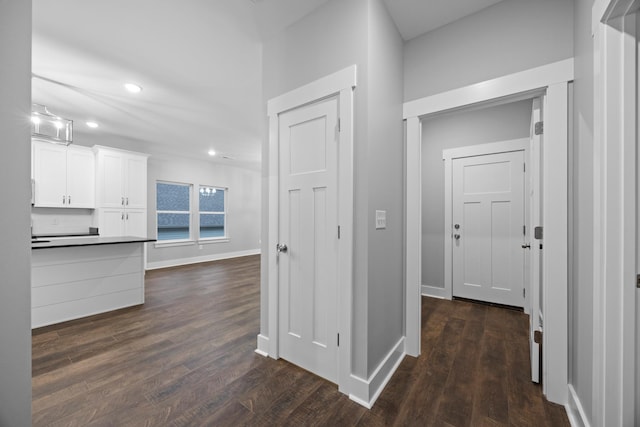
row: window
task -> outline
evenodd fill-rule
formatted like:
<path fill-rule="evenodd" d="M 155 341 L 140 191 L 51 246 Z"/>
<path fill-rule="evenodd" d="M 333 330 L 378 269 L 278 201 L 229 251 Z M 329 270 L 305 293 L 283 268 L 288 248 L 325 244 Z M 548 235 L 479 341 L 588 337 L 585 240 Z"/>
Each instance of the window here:
<path fill-rule="evenodd" d="M 190 227 L 191 220 L 190 205 L 191 184 L 182 184 L 162 182 L 157 182 L 156 190 L 157 200 L 157 241 L 180 240 L 187 240 L 191 238 Z"/>
<path fill-rule="evenodd" d="M 226 189 L 207 186 L 200 186 L 199 193 L 199 239 L 206 239 L 222 238 L 226 237 L 226 203 L 225 199 L 226 195 Z"/>

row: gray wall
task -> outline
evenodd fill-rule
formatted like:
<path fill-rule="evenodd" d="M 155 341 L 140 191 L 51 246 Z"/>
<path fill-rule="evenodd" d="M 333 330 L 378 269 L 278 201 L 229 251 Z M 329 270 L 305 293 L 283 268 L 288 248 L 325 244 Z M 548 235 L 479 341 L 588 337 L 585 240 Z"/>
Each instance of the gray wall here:
<path fill-rule="evenodd" d="M 470 16 L 411 40 L 405 45 L 405 102 L 448 90 L 572 57 L 573 53 L 572 0 L 544 0 L 538 1 L 506 0 Z"/>
<path fill-rule="evenodd" d="M 573 163 L 574 167 L 572 179 L 573 185 L 573 216 L 568 223 L 574 228 L 572 281 L 569 292 L 570 304 L 569 317 L 570 323 L 569 382 L 573 385 L 590 422 L 593 416 L 592 393 L 593 380 L 592 376 L 593 350 L 593 237 L 593 113 L 594 109 L 593 92 L 593 41 L 591 35 L 591 12 L 593 0 L 576 0 L 574 22 L 575 64 L 573 131 Z"/>
<path fill-rule="evenodd" d="M 464 112 L 451 113 L 440 115 L 422 122 L 422 261 L 422 284 L 437 287 L 444 287 L 444 199 L 444 163 L 442 159 L 442 151 L 446 149 L 529 137 L 532 103 L 530 99 L 513 103 Z"/>
<path fill-rule="evenodd" d="M 382 1 L 370 2 L 369 43 L 369 95 L 368 104 L 369 134 L 368 139 L 369 149 L 367 154 L 369 206 L 367 216 L 368 240 L 368 376 L 375 369 L 404 333 L 404 283 L 403 278 L 404 190 L 402 105 L 403 77 L 403 42 Z M 375 210 L 386 210 L 387 228 L 383 230 L 376 230 L 374 224 Z"/>
<path fill-rule="evenodd" d="M 263 47 L 263 100 L 266 120 L 266 104 L 268 100 L 327 75 L 354 64 L 358 67 L 358 86 L 355 91 L 354 107 L 355 117 L 355 174 L 356 188 L 366 185 L 366 161 L 362 160 L 366 154 L 367 56 L 367 34 L 368 0 L 332 0 L 301 20 L 266 41 Z M 356 286 L 354 290 L 354 327 L 352 348 L 353 370 L 361 376 L 366 376 L 367 341 L 366 316 L 366 286 L 361 285 L 366 279 L 367 248 L 366 243 L 367 223 L 354 224 L 354 257 Z M 269 237 L 267 225 L 262 230 L 262 269 L 261 292 L 263 296 L 268 294 L 266 270 Z M 367 198 L 364 192 L 357 192 L 354 207 L 357 217 L 366 218 Z M 261 302 L 261 334 L 268 336 L 267 322 L 268 306 L 264 298 Z M 263 223 L 268 224 L 268 189 L 265 184 L 263 188 Z M 264 124 L 263 152 L 268 154 L 268 124 Z M 263 180 L 267 180 L 271 172 L 266 155 L 263 165 Z"/>
<path fill-rule="evenodd" d="M 221 165 L 216 163 L 186 159 L 151 156 L 148 162 L 148 236 L 156 236 L 156 181 L 166 181 L 193 184 L 195 198 L 200 184 L 228 188 L 227 199 L 227 232 L 230 241 L 202 245 L 202 249 L 197 245 L 155 248 L 153 244 L 148 245 L 148 262 L 156 262 L 255 250 L 260 248 L 260 172 L 242 168 Z"/>
<path fill-rule="evenodd" d="M 355 192 L 354 209 L 354 267 L 352 373 L 366 379 L 402 335 L 403 306 L 402 269 L 402 134 L 401 106 L 402 98 L 402 42 L 390 21 L 382 0 L 332 0 L 265 43 L 263 50 L 263 98 L 265 103 L 272 98 L 353 64 L 358 66 L 358 86 L 355 92 L 354 188 Z M 388 226 L 386 230 L 375 232 L 373 218 L 375 209 L 387 210 Z M 266 300 L 262 300 L 261 333 L 267 335 L 266 320 Z M 267 254 L 268 230 L 265 226 L 262 233 L 263 256 Z M 263 268 L 262 293 L 267 294 L 266 269 Z M 267 128 L 265 123 L 263 151 L 268 152 Z M 269 172 L 265 157 L 262 179 L 267 180 Z M 263 204 L 268 200 L 268 189 L 263 185 Z M 267 212 L 265 204 L 262 211 Z"/>
<path fill-rule="evenodd" d="M 0 288 L 0 426 L 31 426 L 31 345 L 30 292 L 30 155 L 31 67 L 31 1 L 2 1 L 0 5 L 0 93 L 0 128 L 2 132 L 2 155 L 0 159 L 0 180 L 5 184 L 0 187 L 0 198 L 4 201 L 0 229 L 3 243 L 0 249 L 0 271 L 2 275 Z"/>

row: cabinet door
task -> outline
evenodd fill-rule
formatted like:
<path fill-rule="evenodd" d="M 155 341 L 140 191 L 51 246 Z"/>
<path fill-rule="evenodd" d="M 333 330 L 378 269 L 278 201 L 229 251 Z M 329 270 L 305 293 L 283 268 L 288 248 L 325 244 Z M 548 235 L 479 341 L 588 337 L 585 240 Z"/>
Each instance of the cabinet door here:
<path fill-rule="evenodd" d="M 128 236 L 143 237 L 147 238 L 147 219 L 146 210 L 125 210 L 125 226 L 124 235 Z"/>
<path fill-rule="evenodd" d="M 99 209 L 99 235 L 102 237 L 116 237 L 124 235 L 125 214 L 123 209 L 113 208 L 115 209 Z"/>
<path fill-rule="evenodd" d="M 147 209 L 147 158 L 138 156 L 127 156 L 125 159 L 125 204 L 128 209 Z"/>
<path fill-rule="evenodd" d="M 81 208 L 95 208 L 95 157 L 92 150 L 81 147 L 68 147 L 67 154 L 67 203 L 68 207 Z"/>
<path fill-rule="evenodd" d="M 67 165 L 66 147 L 44 142 L 34 142 L 34 157 L 35 199 L 34 206 L 39 207 L 66 207 L 67 194 L 66 189 L 66 184 L 67 178 L 66 173 Z"/>
<path fill-rule="evenodd" d="M 123 154 L 115 152 L 102 151 L 98 156 L 99 160 L 98 164 L 99 175 L 98 179 L 100 187 L 99 190 L 100 197 L 99 204 L 102 207 L 124 207 L 124 167 Z"/>

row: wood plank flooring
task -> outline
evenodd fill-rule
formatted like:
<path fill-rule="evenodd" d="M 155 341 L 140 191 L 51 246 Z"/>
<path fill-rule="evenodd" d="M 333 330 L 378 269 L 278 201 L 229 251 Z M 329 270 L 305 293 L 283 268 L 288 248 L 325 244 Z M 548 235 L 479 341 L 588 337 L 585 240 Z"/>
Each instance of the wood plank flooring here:
<path fill-rule="evenodd" d="M 259 256 L 235 259 L 147 272 L 146 280 L 146 305 L 34 330 L 33 339 L 33 426 L 277 426 L 281 425 L 302 426 L 569 426 L 563 407 L 549 403 L 542 397 L 540 388 L 529 381 L 527 331 L 527 316 L 518 312 L 465 302 L 423 298 L 423 354 L 418 358 L 406 357 L 372 410 L 367 410 L 338 392 L 336 386 L 284 361 L 265 358 L 254 353 L 259 326 Z"/>

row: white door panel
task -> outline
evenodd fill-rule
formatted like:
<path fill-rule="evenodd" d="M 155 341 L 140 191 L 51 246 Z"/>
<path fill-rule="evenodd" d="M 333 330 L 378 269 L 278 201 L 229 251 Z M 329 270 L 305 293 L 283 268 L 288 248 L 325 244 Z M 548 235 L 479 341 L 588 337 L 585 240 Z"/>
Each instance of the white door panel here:
<path fill-rule="evenodd" d="M 514 306 L 523 307 L 524 269 L 523 239 L 524 211 L 524 151 L 511 152 L 453 159 L 453 239 L 453 292 L 454 296 Z"/>
<path fill-rule="evenodd" d="M 286 244 L 288 249 L 279 255 L 280 318 L 279 347 L 280 356 L 333 382 L 337 381 L 337 213 L 337 99 L 331 99 L 282 114 L 279 122 L 280 164 L 280 244 Z"/>

